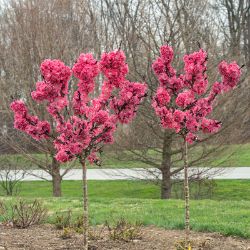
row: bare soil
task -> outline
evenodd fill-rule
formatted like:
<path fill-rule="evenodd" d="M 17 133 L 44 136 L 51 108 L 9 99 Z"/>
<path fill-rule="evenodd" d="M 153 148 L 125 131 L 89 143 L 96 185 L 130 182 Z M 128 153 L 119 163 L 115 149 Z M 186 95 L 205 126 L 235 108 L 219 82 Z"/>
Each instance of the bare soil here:
<path fill-rule="evenodd" d="M 18 229 L 10 227 L 4 225 L 0 225 L 0 250 L 4 249 L 13 250 L 34 250 L 75 249 L 73 250 L 81 249 L 82 243 L 82 239 L 81 234 L 75 233 L 70 234 L 70 238 L 62 239 L 63 230 L 56 230 L 54 225 L 45 225 L 33 226 L 26 229 Z M 175 245 L 179 242 L 183 241 L 184 236 L 184 232 L 179 230 L 166 230 L 154 227 L 143 227 L 141 230 L 141 236 L 137 239 L 131 242 L 121 241 L 115 241 L 110 239 L 108 232 L 97 226 L 92 233 L 90 241 L 90 250 L 106 250 L 110 249 L 117 250 L 176 250 Z M 233 237 L 225 237 L 216 233 L 205 233 L 191 232 L 192 250 L 204 250 L 202 249 L 211 250 L 250 250 L 250 240 Z"/>

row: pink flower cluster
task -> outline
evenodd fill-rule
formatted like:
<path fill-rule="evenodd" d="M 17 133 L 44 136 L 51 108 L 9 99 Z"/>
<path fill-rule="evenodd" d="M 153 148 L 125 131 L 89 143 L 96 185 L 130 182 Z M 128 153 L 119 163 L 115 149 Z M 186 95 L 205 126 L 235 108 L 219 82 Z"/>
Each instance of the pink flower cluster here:
<path fill-rule="evenodd" d="M 192 104 L 193 102 L 194 104 L 195 96 L 195 95 L 193 91 L 191 90 L 187 90 L 182 92 L 177 96 L 176 100 L 176 104 L 180 107 L 186 108 L 187 106 Z"/>
<path fill-rule="evenodd" d="M 212 86 L 211 90 L 205 98 L 204 96 L 207 91 L 208 82 L 206 73 L 207 53 L 201 49 L 197 52 L 184 56 L 184 74 L 177 76 L 175 70 L 171 65 L 174 56 L 172 48 L 167 45 L 161 47 L 159 56 L 152 65 L 152 67 L 158 79 L 160 84 L 153 99 L 152 105 L 164 128 L 173 129 L 184 137 L 187 142 L 192 143 L 198 138 L 196 134 L 200 131 L 204 133 L 215 133 L 220 129 L 221 123 L 215 120 L 206 118 L 212 111 L 212 105 L 217 95 L 230 90 L 236 86 L 239 81 L 241 73 L 240 67 L 235 62 L 228 64 L 223 61 L 219 66 L 219 70 L 222 76 L 222 82 L 215 82 Z"/>
<path fill-rule="evenodd" d="M 37 101 L 47 101 L 47 109 L 54 119 L 56 123 L 56 133 L 58 135 L 54 140 L 54 145 L 57 151 L 55 158 L 61 162 L 66 162 L 79 157 L 87 159 L 92 163 L 98 161 L 97 154 L 104 144 L 113 143 L 113 135 L 116 129 L 118 122 L 123 123 L 127 123 L 133 119 L 140 103 L 145 96 L 147 89 L 146 84 L 127 81 L 126 76 L 128 69 L 124 53 L 120 50 L 107 53 L 103 53 L 100 61 L 95 60 L 92 54 L 81 54 L 72 68 L 73 75 L 79 80 L 70 105 L 68 101 L 68 84 L 71 74 L 71 69 L 58 60 L 45 60 L 40 67 L 44 81 L 36 83 L 36 90 L 32 92 L 32 98 Z M 27 115 L 27 109 L 22 101 L 16 101 L 11 104 L 12 109 L 15 113 L 15 127 L 31 135 L 36 139 L 46 139 L 50 136 L 50 127 L 48 121 L 39 121 L 37 117 Z M 101 89 L 101 93 L 98 97 L 94 98 L 95 80 L 101 72 L 104 74 L 104 80 Z"/>
<path fill-rule="evenodd" d="M 37 140 L 45 139 L 49 137 L 50 129 L 50 124 L 46 121 L 40 121 L 37 116 L 32 116 L 28 114 L 28 110 L 23 101 L 19 100 L 12 102 L 11 106 L 10 107 L 14 113 L 14 120 L 15 118 L 14 127 L 17 129 L 25 132 Z"/>
<path fill-rule="evenodd" d="M 129 123 L 134 117 L 136 113 L 138 106 L 142 100 L 145 96 L 145 95 L 147 88 L 146 84 L 142 84 L 137 82 L 133 82 L 125 81 L 119 93 L 119 96 L 114 98 L 113 99 L 111 103 L 111 107 L 114 111 L 118 119 L 121 123 Z"/>
<path fill-rule="evenodd" d="M 57 132 L 60 134 L 54 142 L 55 147 L 57 150 L 56 159 L 61 162 L 65 162 L 74 159 L 77 155 L 81 155 L 84 150 L 87 152 L 90 148 L 90 144 L 96 145 L 100 143 L 113 143 L 113 133 L 116 129 L 114 121 L 113 116 L 109 116 L 108 111 L 101 110 L 95 114 L 90 122 L 77 116 L 73 116 L 68 120 L 62 124 L 58 124 L 57 128 Z M 96 146 L 94 150 L 96 150 Z"/>
<path fill-rule="evenodd" d="M 68 82 L 70 78 L 71 74 L 71 69 L 67 66 L 63 65 L 65 64 L 59 60 L 53 60 L 47 59 L 42 63 L 40 68 L 43 80 L 36 83 L 36 90 L 31 93 L 32 98 L 36 101 L 44 101 L 44 100 L 48 101 L 48 105 L 47 109 L 50 114 L 56 117 L 60 111 L 68 105 L 67 95 L 68 93 Z"/>
<path fill-rule="evenodd" d="M 109 53 L 104 53 L 102 54 L 100 64 L 100 68 L 105 77 L 107 78 L 110 83 L 116 87 L 120 87 L 120 84 L 122 84 L 128 72 L 128 66 L 125 61 L 126 59 L 125 55 L 124 55 L 123 51 L 119 50 L 118 51 L 114 51 Z"/>
<path fill-rule="evenodd" d="M 222 76 L 222 80 L 223 88 L 224 91 L 227 91 L 235 87 L 239 81 L 240 80 L 241 72 L 240 68 L 235 61 L 229 64 L 227 62 L 223 61 L 219 64 L 219 71 Z"/>
<path fill-rule="evenodd" d="M 195 93 L 200 95 L 205 93 L 207 88 L 208 83 L 206 73 L 207 68 L 206 65 L 207 57 L 207 53 L 201 49 L 199 51 L 189 55 L 185 55 L 183 59 L 185 64 L 184 69 L 185 73 L 184 78 L 184 85 L 188 87 Z"/>

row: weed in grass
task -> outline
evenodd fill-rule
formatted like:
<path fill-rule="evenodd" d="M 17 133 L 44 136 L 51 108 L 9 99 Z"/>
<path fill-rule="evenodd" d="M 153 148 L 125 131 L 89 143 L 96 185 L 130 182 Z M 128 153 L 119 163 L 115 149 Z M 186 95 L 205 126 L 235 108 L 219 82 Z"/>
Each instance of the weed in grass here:
<path fill-rule="evenodd" d="M 0 216 L 4 216 L 2 215 L 6 214 L 6 207 L 3 201 L 0 201 Z"/>
<path fill-rule="evenodd" d="M 9 218 L 7 208 L 4 202 L 2 201 L 0 201 L 0 215 L 1 219 L 4 223 L 8 225 L 9 224 L 13 225 L 11 224 L 9 220 L 11 219 Z"/>
<path fill-rule="evenodd" d="M 192 250 L 192 246 L 194 244 L 190 241 L 189 243 L 188 241 L 188 245 L 189 246 L 185 247 L 185 240 L 179 240 L 181 241 L 177 241 L 175 244 L 175 246 L 176 250 Z"/>
<path fill-rule="evenodd" d="M 60 229 L 62 229 L 71 227 L 72 213 L 72 212 L 73 211 L 69 210 L 63 213 L 57 213 L 55 219 L 55 223 L 56 229 L 62 230 Z"/>
<path fill-rule="evenodd" d="M 72 229 L 73 228 L 68 227 L 64 227 L 66 228 L 63 228 L 63 231 L 60 237 L 63 239 L 67 239 L 72 238 L 73 233 L 74 233 Z"/>
<path fill-rule="evenodd" d="M 105 225 L 108 229 L 109 233 L 109 237 L 113 240 L 119 240 L 129 242 L 127 241 L 132 241 L 136 239 L 140 239 L 141 237 L 141 223 L 138 223 L 132 224 L 128 222 L 123 218 L 122 218 L 118 220 L 117 220 L 114 226 L 112 226 L 106 221 Z"/>
<path fill-rule="evenodd" d="M 104 238 L 104 231 L 105 227 L 104 226 L 100 226 L 102 227 L 99 227 L 96 231 L 95 228 L 90 227 L 88 233 L 88 238 L 91 240 L 100 240 Z"/>

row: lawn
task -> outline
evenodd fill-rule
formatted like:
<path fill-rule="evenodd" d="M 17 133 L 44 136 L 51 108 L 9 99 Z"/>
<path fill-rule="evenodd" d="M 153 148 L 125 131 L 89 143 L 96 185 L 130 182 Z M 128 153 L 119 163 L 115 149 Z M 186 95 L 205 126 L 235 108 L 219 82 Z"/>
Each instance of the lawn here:
<path fill-rule="evenodd" d="M 227 145 L 223 151 L 219 154 L 212 155 L 212 160 L 205 163 L 196 164 L 196 166 L 204 166 L 237 167 L 241 167 L 250 166 L 250 144 L 245 144 L 241 145 Z M 102 168 L 129 168 L 152 167 L 146 164 L 139 161 L 131 160 L 131 153 L 125 152 L 127 157 L 122 160 L 117 158 L 116 154 L 112 152 L 105 152 L 102 156 Z M 36 168 L 36 166 L 30 164 L 30 160 L 25 158 L 22 154 L 17 154 L 9 155 L 0 155 L 0 165 L 4 165 L 7 161 L 14 165 L 18 165 L 20 168 L 25 167 L 31 167 Z M 161 159 L 161 155 L 152 150 L 148 150 L 145 154 L 147 154 L 153 158 L 160 163 Z M 195 150 L 190 151 L 190 160 L 195 159 L 200 155 L 202 151 L 199 147 L 196 147 Z M 33 158 L 45 161 L 46 159 L 45 155 L 41 154 L 32 154 Z M 75 168 L 81 167 L 77 161 L 74 163 L 69 163 L 74 165 Z M 89 168 L 99 168 L 95 165 L 88 165 Z M 175 160 L 181 157 L 179 155 L 175 155 L 173 160 Z M 67 163 L 62 165 L 62 167 L 67 167 Z M 182 162 L 177 162 L 176 165 L 182 164 Z"/>
<path fill-rule="evenodd" d="M 160 187 L 150 182 L 140 181 L 119 180 L 109 181 L 101 181 L 89 180 L 88 185 L 89 195 L 90 199 L 95 198 L 103 198 L 107 199 L 124 198 L 153 199 L 160 199 Z M 241 201 L 245 200 L 250 201 L 250 180 L 214 180 L 212 183 L 213 187 L 212 191 L 206 195 L 206 187 L 202 188 L 202 197 L 214 200 L 230 200 Z M 37 197 L 41 197 L 43 198 L 51 196 L 51 183 L 44 181 L 26 181 L 21 183 L 21 191 L 20 196 L 30 198 Z M 81 198 L 81 181 L 62 181 L 62 188 L 63 196 L 67 198 Z M 182 191 L 182 187 L 180 184 L 173 187 L 173 198 L 178 198 L 175 193 L 179 193 Z M 191 183 L 191 198 L 193 198 L 197 188 L 197 185 Z M 0 187 L 0 195 L 4 194 Z"/>
<path fill-rule="evenodd" d="M 91 224 L 102 224 L 107 220 L 111 222 L 123 217 L 130 222 L 140 222 L 146 225 L 154 225 L 170 229 L 184 229 L 184 205 L 182 200 L 175 199 L 169 200 L 159 200 L 159 188 L 153 185 L 138 181 L 89 181 L 90 213 L 90 218 Z M 219 232 L 225 235 L 233 235 L 250 238 L 250 181 L 242 181 L 234 180 L 230 181 L 216 181 L 216 185 L 211 200 L 206 199 L 202 200 L 191 200 L 191 221 L 192 229 L 199 231 Z M 50 212 L 49 222 L 54 222 L 56 213 L 61 213 L 71 209 L 75 217 L 79 215 L 82 209 L 81 196 L 81 185 L 80 181 L 63 181 L 63 191 L 64 197 L 60 198 L 50 198 L 50 185 L 48 182 L 38 181 L 36 182 L 24 182 L 20 196 L 25 197 L 30 200 L 36 198 L 41 199 Z M 1 197 L 0 199 L 6 202 L 7 204 L 16 198 Z"/>

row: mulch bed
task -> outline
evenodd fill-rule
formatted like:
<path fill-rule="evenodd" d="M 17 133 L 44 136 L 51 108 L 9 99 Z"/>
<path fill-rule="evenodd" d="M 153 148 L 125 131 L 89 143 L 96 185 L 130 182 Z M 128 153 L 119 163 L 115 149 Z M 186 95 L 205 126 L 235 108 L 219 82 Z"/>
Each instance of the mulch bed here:
<path fill-rule="evenodd" d="M 76 233 L 72 233 L 71 237 L 67 239 L 62 239 L 62 230 L 56 230 L 54 226 L 46 224 L 46 225 L 33 226 L 26 229 L 18 229 L 10 227 L 4 225 L 0 225 L 0 250 L 4 249 L 13 250 L 34 250 L 75 249 L 73 250 L 81 249 L 82 243 L 82 236 Z M 90 245 L 92 250 L 106 250 L 110 249 L 117 250 L 176 250 L 175 245 L 178 242 L 182 241 L 184 237 L 184 232 L 177 230 L 166 230 L 158 228 L 151 226 L 153 227 L 143 227 L 141 231 L 141 237 L 132 242 L 118 241 L 111 240 L 108 236 L 108 233 L 99 228 L 95 228 L 94 234 L 91 236 Z M 204 233 L 192 232 L 191 237 L 193 246 L 193 250 L 197 249 L 202 250 L 204 249 L 209 250 L 250 250 L 250 240 L 243 239 L 235 237 L 225 237 L 216 233 Z"/>

